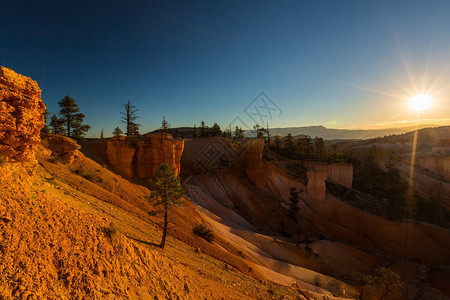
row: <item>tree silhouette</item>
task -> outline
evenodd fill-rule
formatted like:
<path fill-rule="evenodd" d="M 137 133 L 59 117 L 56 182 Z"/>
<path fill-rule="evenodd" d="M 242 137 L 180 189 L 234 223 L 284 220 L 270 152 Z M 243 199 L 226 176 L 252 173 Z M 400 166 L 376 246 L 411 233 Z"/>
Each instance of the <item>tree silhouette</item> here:
<path fill-rule="evenodd" d="M 290 203 L 289 204 L 290 210 L 290 214 L 296 221 L 297 217 L 297 212 L 301 209 L 298 207 L 299 199 L 299 192 L 296 191 L 295 187 L 291 187 L 293 188 L 290 188 L 290 195 L 289 199 Z"/>
<path fill-rule="evenodd" d="M 126 133 L 124 133 L 128 136 L 139 135 L 139 128 L 140 124 L 135 123 L 136 119 L 140 117 L 138 116 L 137 115 L 138 109 L 136 109 L 136 106 L 131 104 L 130 99 L 126 104 L 122 104 L 123 109 L 124 108 L 125 112 L 121 112 L 122 117 L 121 122 L 126 124 Z"/>
<path fill-rule="evenodd" d="M 263 127 L 258 124 L 257 124 L 253 126 L 253 130 L 254 129 L 256 130 L 257 138 L 262 138 L 266 132 L 266 128 Z"/>
<path fill-rule="evenodd" d="M 85 115 L 81 113 L 79 113 L 79 109 L 78 104 L 75 103 L 74 99 L 67 95 L 58 103 L 60 107 L 60 120 L 65 128 L 65 135 L 69 137 L 76 138 L 80 138 L 84 137 L 85 133 L 90 129 L 90 125 L 84 125 L 83 122 Z"/>
<path fill-rule="evenodd" d="M 170 125 L 166 120 L 164 115 L 163 118 L 163 119 L 161 123 L 161 128 L 165 134 L 166 133 L 167 133 L 170 127 Z"/>
<path fill-rule="evenodd" d="M 243 131 L 240 127 L 236 126 L 235 129 L 235 139 L 240 139 L 244 138 L 244 129 Z"/>
<path fill-rule="evenodd" d="M 197 132 L 196 124 L 195 126 L 194 124 L 193 131 L 193 138 L 197 138 L 198 137 Z"/>
<path fill-rule="evenodd" d="M 210 135 L 214 137 L 217 136 L 221 136 L 222 132 L 220 126 L 216 123 L 215 122 L 211 128 L 210 133 Z"/>
<path fill-rule="evenodd" d="M 117 126 L 114 130 L 113 132 L 113 136 L 116 137 L 118 137 L 122 135 L 123 133 L 119 126 Z"/>
<path fill-rule="evenodd" d="M 200 136 L 202 137 L 206 137 L 208 136 L 207 129 L 207 128 L 204 121 L 201 121 L 200 128 Z"/>
<path fill-rule="evenodd" d="M 150 197 L 148 198 L 155 208 L 154 214 L 164 214 L 162 239 L 159 247 L 164 248 L 165 244 L 169 221 L 169 214 L 177 207 L 183 203 L 182 198 L 184 195 L 184 191 L 169 165 L 165 163 L 162 163 L 155 172 L 153 178 L 149 180 L 149 187 L 152 192 Z"/>
<path fill-rule="evenodd" d="M 44 112 L 43 111 L 44 122 L 44 126 L 41 130 L 42 133 L 50 133 L 50 129 L 48 125 L 47 126 L 48 116 L 50 114 L 46 108 Z"/>
<path fill-rule="evenodd" d="M 104 138 L 104 129 L 101 130 L 100 139 L 102 139 Z"/>
<path fill-rule="evenodd" d="M 51 133 L 56 134 L 65 135 L 65 129 L 64 129 L 62 120 L 58 118 L 54 113 L 52 117 L 51 116 L 50 126 L 52 129 L 51 128 Z"/>

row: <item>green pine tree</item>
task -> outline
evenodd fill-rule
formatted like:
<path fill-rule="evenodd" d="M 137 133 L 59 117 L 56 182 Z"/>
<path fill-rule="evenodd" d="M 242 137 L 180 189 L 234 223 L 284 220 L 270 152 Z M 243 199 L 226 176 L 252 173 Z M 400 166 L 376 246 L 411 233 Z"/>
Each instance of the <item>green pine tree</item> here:
<path fill-rule="evenodd" d="M 60 120 L 64 124 L 65 130 L 65 135 L 69 137 L 76 138 L 83 138 L 85 134 L 90 128 L 90 126 L 83 124 L 83 120 L 86 115 L 79 113 L 79 109 L 78 104 L 75 103 L 74 99 L 67 95 L 58 103 L 60 107 L 60 111 L 59 113 L 61 117 Z"/>
<path fill-rule="evenodd" d="M 165 244 L 169 220 L 168 218 L 170 213 L 177 207 L 183 203 L 182 199 L 185 193 L 183 189 L 179 184 L 178 178 L 176 178 L 172 170 L 167 163 L 162 163 L 155 172 L 152 179 L 149 180 L 149 187 L 152 192 L 150 197 L 148 198 L 155 208 L 155 214 L 160 213 L 164 215 L 162 239 L 159 247 L 164 248 Z"/>
<path fill-rule="evenodd" d="M 50 122 L 51 132 L 53 134 L 65 135 L 65 129 L 64 129 L 62 120 L 58 118 L 54 113 L 53 115 Z"/>

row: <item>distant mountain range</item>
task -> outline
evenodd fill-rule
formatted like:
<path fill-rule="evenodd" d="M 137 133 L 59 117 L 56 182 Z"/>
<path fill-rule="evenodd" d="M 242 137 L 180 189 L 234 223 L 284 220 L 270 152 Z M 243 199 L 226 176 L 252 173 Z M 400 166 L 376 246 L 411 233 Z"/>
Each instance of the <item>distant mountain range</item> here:
<path fill-rule="evenodd" d="M 345 139 L 369 139 L 396 134 L 402 134 L 416 130 L 433 126 L 427 125 L 422 125 L 418 127 L 416 126 L 397 128 L 373 129 L 333 129 L 322 126 L 293 127 L 283 128 L 270 128 L 270 136 L 278 135 L 285 136 L 290 133 L 294 136 L 301 135 L 308 135 L 312 137 L 321 137 L 326 140 Z M 245 130 L 245 135 L 250 137 L 255 135 L 254 130 Z"/>
<path fill-rule="evenodd" d="M 412 126 L 399 128 L 395 127 L 382 129 L 337 129 L 327 128 L 323 126 L 290 127 L 286 128 L 270 128 L 270 135 L 273 136 L 277 135 L 286 136 L 290 133 L 294 136 L 308 135 L 312 137 L 321 137 L 325 140 L 364 140 L 393 135 L 399 135 L 414 131 L 418 129 L 431 128 L 443 128 L 449 126 L 443 126 L 439 127 L 434 125 L 422 125 L 418 126 Z M 172 128 L 168 131 L 174 135 L 192 139 L 194 130 L 193 127 L 179 127 L 177 128 Z M 256 130 L 245 130 L 245 137 L 252 137 L 256 136 Z M 200 129 L 197 127 L 197 133 L 200 137 Z M 152 132 L 159 132 L 162 130 L 159 129 Z"/>

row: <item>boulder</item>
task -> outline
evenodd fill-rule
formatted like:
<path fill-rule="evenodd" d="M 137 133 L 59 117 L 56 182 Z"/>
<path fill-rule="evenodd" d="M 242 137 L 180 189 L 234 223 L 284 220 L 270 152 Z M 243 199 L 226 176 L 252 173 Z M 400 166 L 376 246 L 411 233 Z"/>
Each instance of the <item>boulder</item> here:
<path fill-rule="evenodd" d="M 35 150 L 40 142 L 40 131 L 44 125 L 44 120 L 43 113 L 45 109 L 45 105 L 41 99 L 41 90 L 36 82 L 30 78 L 19 74 L 10 69 L 0 66 L 0 155 L 2 159 L 14 162 L 26 162 L 34 159 Z"/>

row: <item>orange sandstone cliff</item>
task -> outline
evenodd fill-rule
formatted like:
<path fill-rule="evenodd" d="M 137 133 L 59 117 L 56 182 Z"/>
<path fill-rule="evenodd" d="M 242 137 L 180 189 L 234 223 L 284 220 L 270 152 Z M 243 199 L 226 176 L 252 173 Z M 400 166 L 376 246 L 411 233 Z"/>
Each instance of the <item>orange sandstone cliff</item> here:
<path fill-rule="evenodd" d="M 175 176 L 179 176 L 181 167 L 180 162 L 184 147 L 184 141 L 172 138 L 171 134 L 158 133 L 137 137 L 121 137 L 109 139 L 106 143 L 105 150 L 107 161 L 119 174 L 128 178 L 136 177 L 143 180 L 150 178 L 161 163 L 167 163 L 171 168 L 175 174 Z"/>
<path fill-rule="evenodd" d="M 0 66 L 0 155 L 5 159 L 17 162 L 29 161 L 33 159 L 35 150 L 40 141 L 39 133 L 44 125 L 43 113 L 45 106 L 41 98 L 41 90 L 36 82 L 28 77 L 18 74 L 10 69 Z"/>

